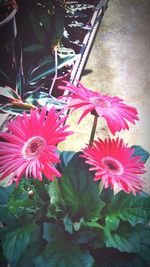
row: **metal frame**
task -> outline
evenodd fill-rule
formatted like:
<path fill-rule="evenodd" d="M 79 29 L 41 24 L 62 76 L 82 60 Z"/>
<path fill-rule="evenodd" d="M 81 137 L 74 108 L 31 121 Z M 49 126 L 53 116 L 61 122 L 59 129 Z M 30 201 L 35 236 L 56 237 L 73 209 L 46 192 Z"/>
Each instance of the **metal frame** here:
<path fill-rule="evenodd" d="M 107 7 L 108 0 L 100 0 L 99 4 L 95 7 L 95 10 L 92 17 L 91 22 L 91 28 L 88 32 L 84 38 L 83 43 L 83 45 L 81 49 L 77 59 L 76 60 L 71 73 L 70 82 L 74 84 L 75 85 L 77 85 L 77 82 L 80 78 L 83 70 L 87 61 L 90 51 L 92 47 L 93 43 L 95 37 L 100 24 L 105 11 Z"/>

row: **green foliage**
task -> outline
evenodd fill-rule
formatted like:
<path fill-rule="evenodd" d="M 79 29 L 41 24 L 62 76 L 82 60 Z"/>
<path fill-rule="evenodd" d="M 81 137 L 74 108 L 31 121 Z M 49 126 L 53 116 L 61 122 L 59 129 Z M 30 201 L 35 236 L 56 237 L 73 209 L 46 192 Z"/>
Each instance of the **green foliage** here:
<path fill-rule="evenodd" d="M 73 223 L 68 215 L 66 215 L 63 221 L 64 225 L 65 231 L 71 234 L 73 233 Z"/>
<path fill-rule="evenodd" d="M 21 188 L 15 188 L 14 192 L 15 193 L 10 196 L 9 201 L 8 207 L 11 213 L 15 215 L 16 219 L 23 222 L 33 220 L 33 216 L 34 218 L 35 219 L 37 215 L 38 217 L 38 213 L 40 210 L 40 205 L 42 204 L 37 202 L 39 201 L 34 200 L 34 198 L 31 199 L 29 193 Z"/>
<path fill-rule="evenodd" d="M 43 215 L 44 209 L 46 203 L 40 199 L 42 195 L 39 195 L 42 193 L 38 190 L 37 192 L 33 191 L 34 190 L 32 183 L 25 189 L 23 185 L 20 182 L 20 186 L 16 187 L 13 184 L 9 187 L 0 187 L 0 220 L 6 224 L 7 226 L 16 224 L 17 223 L 21 224 L 26 222 L 38 220 L 39 217 Z M 46 198 L 46 194 L 48 195 L 46 191 L 44 193 Z"/>
<path fill-rule="evenodd" d="M 9 264 L 13 267 L 19 266 L 18 264 L 21 259 L 23 256 L 27 248 L 33 240 L 33 234 L 34 236 L 38 235 L 38 227 L 36 224 L 32 223 L 30 224 L 23 224 L 22 226 L 11 229 L 9 227 L 5 232 L 5 237 L 3 240 L 3 234 L 2 237 L 2 245 L 4 253 L 4 255 L 7 259 Z"/>
<path fill-rule="evenodd" d="M 60 154 L 60 160 L 61 158 L 60 165 L 61 166 L 59 166 L 62 171 L 64 171 L 64 170 L 67 166 L 72 158 L 75 154 L 75 152 L 71 151 L 62 151 Z"/>
<path fill-rule="evenodd" d="M 59 45 L 64 32 L 65 18 L 65 10 L 59 6 L 54 4 L 50 9 L 45 5 L 44 6 L 42 2 L 41 5 L 35 5 L 31 12 L 29 10 L 28 14 L 32 29 L 33 29 L 33 34 L 35 35 L 37 42 L 34 46 L 37 45 L 46 48 L 47 44 L 47 37 L 49 37 L 49 48 L 53 49 L 53 47 Z M 26 46 L 24 51 L 28 51 L 27 47 Z M 31 43 L 30 46 L 32 45 Z"/>
<path fill-rule="evenodd" d="M 28 52 L 31 53 L 38 52 L 44 49 L 44 46 L 40 44 L 33 44 L 29 45 L 24 48 L 24 52 Z"/>
<path fill-rule="evenodd" d="M 118 249 L 123 252 L 139 253 L 140 252 L 139 243 L 139 238 L 138 234 L 139 230 L 139 225 L 133 228 L 127 223 L 123 223 L 117 230 L 117 231 L 111 233 L 105 232 L 106 238 L 106 246 L 109 247 L 113 247 Z"/>
<path fill-rule="evenodd" d="M 0 221 L 1 221 L 7 225 L 8 223 L 12 223 L 11 224 L 16 222 L 16 218 L 14 214 L 13 213 L 9 211 L 9 200 L 12 195 L 14 188 L 13 184 L 12 186 L 11 186 L 7 188 L 5 188 L 1 186 L 0 189 Z"/>
<path fill-rule="evenodd" d="M 150 267 L 150 229 L 149 225 L 150 217 L 150 196 L 144 192 L 135 196 L 131 194 L 127 194 L 122 191 L 114 195 L 112 190 L 106 189 L 99 193 L 99 184 L 93 181 L 93 173 L 89 172 L 81 153 L 76 153 L 69 151 L 60 153 L 60 157 L 61 161 L 59 165 L 62 176 L 61 180 L 55 180 L 51 182 L 44 178 L 42 182 L 34 179 L 27 180 L 23 179 L 16 188 L 13 184 L 7 188 L 0 186 L 0 220 L 4 223 L 0 231 L 1 246 L 4 253 L 0 256 L 1 264 L 5 264 L 5 258 L 12 267 L 41 267 L 45 266 L 60 267 L 72 267 L 76 266 L 89 267 Z"/>
<path fill-rule="evenodd" d="M 38 267 L 43 267 L 43 266 L 47 267 L 51 266 L 52 267 L 66 267 L 64 266 L 71 267 L 76 267 L 74 266 L 83 267 L 92 267 L 93 265 L 93 259 L 89 254 L 87 251 L 81 251 L 80 247 L 76 244 L 72 237 L 61 229 L 59 226 L 51 224 L 44 224 L 43 238 L 47 240 L 48 244 L 42 253 L 35 261 L 35 266 Z"/>
<path fill-rule="evenodd" d="M 36 15 L 37 14 L 32 13 L 34 12 L 29 11 L 29 18 L 31 22 L 31 24 L 33 28 L 35 35 L 37 38 L 39 42 L 39 44 L 40 44 L 42 45 L 45 41 L 45 36 L 41 26 L 39 22 L 39 20 Z"/>
<path fill-rule="evenodd" d="M 21 99 L 19 95 L 13 89 L 9 87 L 0 87 L 0 95 L 2 95 L 4 100 L 3 99 L 3 104 L 0 105 L 0 110 L 6 112 L 10 114 L 18 115 L 23 113 L 23 111 L 26 111 L 26 113 L 30 113 L 30 109 L 33 108 L 35 108 L 37 106 L 41 107 L 47 105 L 48 108 L 50 108 L 54 105 L 57 110 L 61 110 L 64 106 L 65 104 L 66 103 L 60 100 L 59 100 L 45 92 L 41 91 L 30 91 L 24 95 L 23 99 Z"/>
<path fill-rule="evenodd" d="M 121 252 L 119 250 L 112 248 L 102 248 L 100 249 L 95 250 L 97 251 L 92 251 L 92 254 L 96 260 L 96 262 L 93 267 L 149 267 L 149 264 L 147 263 L 137 254 Z"/>
<path fill-rule="evenodd" d="M 27 80 L 28 85 L 36 84 L 37 83 L 42 79 L 46 78 L 49 75 L 55 72 L 55 62 L 54 57 L 48 56 L 45 60 L 40 63 L 40 61 L 37 67 L 32 70 L 28 76 L 28 82 Z M 66 65 L 71 65 L 76 58 L 76 56 L 73 50 L 70 53 L 70 48 L 69 50 L 65 49 L 67 51 L 64 51 L 64 48 L 62 53 L 60 48 L 60 53 L 58 53 L 58 64 L 57 69 L 59 70 Z"/>
<path fill-rule="evenodd" d="M 117 230 L 117 231 L 113 233 L 114 232 L 110 233 L 106 232 L 106 247 L 112 247 L 118 249 L 119 251 L 131 253 L 135 253 L 139 254 L 142 259 L 148 263 L 150 262 L 150 241 L 148 241 L 150 237 L 150 231 L 149 227 L 146 227 L 140 224 L 139 224 L 134 227 L 127 223 L 123 223 Z"/>
<path fill-rule="evenodd" d="M 9 1 L 10 0 L 0 0 L 0 7 L 3 7 L 8 5 Z"/>
<path fill-rule="evenodd" d="M 80 158 L 78 152 L 72 159 L 69 163 L 64 172 L 61 180 L 60 187 L 61 192 L 67 209 L 73 218 L 79 218 L 83 217 L 87 219 L 95 218 L 99 218 L 101 209 L 104 207 L 104 203 L 99 197 L 99 193 L 97 185 L 93 180 L 93 176 L 88 170 L 88 166 L 85 164 L 84 159 Z"/>
<path fill-rule="evenodd" d="M 12 267 L 117 267 L 150 267 L 150 196 L 143 192 L 135 196 L 127 194 L 122 191 L 116 194 L 110 188 L 100 191 L 99 183 L 93 181 L 94 173 L 89 172 L 89 167 L 79 153 L 75 153 L 71 151 L 60 152 L 60 163 L 56 166 L 62 174 L 61 180 L 47 181 L 44 176 L 41 182 L 35 179 L 28 179 L 23 178 L 17 188 L 13 185 L 6 187 L 0 186 L 0 219 L 1 223 L 0 236 L 2 253 L 0 255 L 0 265 L 6 267 L 7 263 Z M 42 92 L 43 82 L 46 78 L 50 79 L 55 72 L 56 64 L 53 50 L 57 45 L 58 71 L 67 65 L 71 66 L 77 57 L 73 49 L 63 47 L 60 42 L 64 32 L 66 11 L 69 17 L 87 17 L 87 9 L 93 9 L 93 5 L 83 4 L 70 4 L 57 5 L 54 0 L 47 6 L 47 1 L 39 1 L 38 6 L 33 2 L 27 17 L 31 26 L 33 41 L 24 45 L 18 49 L 19 59 L 15 62 L 16 72 L 15 90 L 9 87 L 0 87 L 0 94 L 4 100 L 0 106 L 0 109 L 16 115 L 25 111 L 29 112 L 31 108 L 39 107 L 47 105 L 49 109 L 53 105 L 59 110 L 63 108 L 65 103 L 49 95 L 46 86 Z M 141 156 L 141 160 L 145 163 L 150 154 L 140 146 L 133 146 L 134 150 L 133 156 Z M 31 58 L 31 64 L 24 74 L 23 59 L 26 54 Z M 87 26 L 76 21 L 70 22 L 69 28 L 86 29 Z M 10 80 L 9 76 L 1 69 L 1 74 Z M 34 64 L 31 57 L 35 59 Z"/>
<path fill-rule="evenodd" d="M 142 148 L 141 146 L 134 145 L 131 147 L 135 149 L 134 150 L 133 156 L 140 156 L 141 157 L 141 161 L 146 162 L 149 157 L 150 153 L 149 155 L 149 152 Z"/>
<path fill-rule="evenodd" d="M 35 90 L 41 90 L 41 88 L 48 91 L 47 87 L 50 88 L 52 77 L 55 72 L 55 60 L 53 50 L 55 46 L 60 46 L 62 36 L 64 31 L 65 15 L 65 10 L 51 2 L 43 1 L 36 2 L 34 1 L 30 4 L 24 5 L 23 0 L 19 4 L 19 20 L 26 16 L 27 25 L 23 23 L 22 28 L 18 27 L 18 34 L 14 45 L 12 61 L 6 70 L 1 69 L 0 72 L 5 84 L 9 83 L 14 90 L 14 95 L 16 91 L 17 98 L 21 101 L 18 103 L 14 103 L 14 99 L 7 98 L 0 106 L 1 111 L 13 114 L 19 114 L 26 110 L 28 112 L 33 107 L 25 103 L 25 93 L 32 91 L 33 95 Z M 67 65 L 72 66 L 75 59 L 75 54 L 74 49 L 66 48 L 64 53 L 64 48 L 60 47 L 58 53 L 58 67 L 57 69 L 61 71 L 62 68 Z M 30 38 L 27 37 L 22 34 L 24 27 Z M 55 104 L 50 99 L 51 105 L 57 105 L 55 99 Z M 35 100 L 36 106 L 40 104 Z M 47 98 L 49 101 L 49 96 L 47 91 Z M 10 76 L 9 70 L 12 75 L 12 80 Z M 26 27 L 30 28 L 27 31 Z M 40 98 L 41 102 L 44 100 Z M 59 102 L 58 104 L 60 108 Z"/>
<path fill-rule="evenodd" d="M 124 191 L 120 191 L 119 193 L 114 196 L 111 202 L 108 206 L 108 208 L 107 212 L 106 219 L 110 221 L 115 221 L 119 219 L 130 222 L 130 224 L 135 225 L 138 223 L 148 224 L 148 223 L 150 219 L 150 197 L 148 194 L 144 193 L 140 194 L 136 194 L 136 197 L 131 194 L 127 195 Z"/>
<path fill-rule="evenodd" d="M 16 62 L 17 71 L 16 76 L 16 91 L 20 97 L 21 98 L 23 98 L 24 94 L 24 89 L 25 79 L 23 65 L 23 54 L 21 45 L 19 45 L 20 51 L 19 50 L 20 56 L 20 58 L 18 64 L 17 63 L 17 59 Z"/>
<path fill-rule="evenodd" d="M 20 96 L 18 95 L 16 91 L 11 88 L 7 86 L 4 87 L 0 86 L 0 94 L 1 96 L 6 98 L 7 99 L 14 100 L 12 101 L 16 100 L 20 100 Z"/>
<path fill-rule="evenodd" d="M 53 56 L 48 56 L 39 62 L 37 67 L 32 68 L 28 74 L 25 81 L 25 76 L 23 71 L 22 52 L 20 50 L 20 56 L 18 70 L 16 77 L 16 88 L 15 90 L 7 86 L 4 87 L 0 86 L 0 96 L 2 96 L 2 100 L 0 106 L 0 111 L 5 112 L 16 115 L 20 114 L 25 110 L 28 114 L 31 108 L 35 108 L 36 106 L 40 107 L 47 105 L 48 108 L 55 106 L 58 111 L 63 108 L 65 103 L 62 101 L 57 99 L 53 96 L 48 94 L 50 93 L 43 90 L 42 85 L 36 85 L 41 83 L 47 76 L 55 72 L 55 60 Z M 59 49 L 58 56 L 58 70 L 62 69 L 66 64 L 68 65 L 72 64 L 75 59 L 75 54 L 72 49 L 62 48 Z M 34 90 L 32 88 L 35 84 L 36 86 Z"/>

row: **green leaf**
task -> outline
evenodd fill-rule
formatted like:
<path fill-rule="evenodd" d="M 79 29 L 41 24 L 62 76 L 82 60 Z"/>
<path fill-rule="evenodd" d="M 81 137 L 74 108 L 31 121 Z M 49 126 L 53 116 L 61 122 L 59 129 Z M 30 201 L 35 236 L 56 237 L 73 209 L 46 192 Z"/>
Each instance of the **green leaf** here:
<path fill-rule="evenodd" d="M 12 185 L 11 185 L 7 187 L 0 186 L 0 203 L 7 203 L 9 199 L 9 198 L 14 190 L 15 186 L 13 183 Z"/>
<path fill-rule="evenodd" d="M 28 103 L 32 104 L 36 104 L 40 103 L 38 101 L 41 99 L 46 99 L 45 102 L 46 104 L 48 97 L 51 99 L 51 96 L 47 95 L 49 94 L 40 90 L 38 91 L 31 91 L 27 92 L 24 96 L 24 100 Z"/>
<path fill-rule="evenodd" d="M 21 98 L 23 98 L 24 92 L 24 85 L 25 81 L 23 69 L 23 53 L 21 45 L 20 48 L 20 56 L 19 65 L 17 73 L 16 82 L 16 90 L 18 94 Z"/>
<path fill-rule="evenodd" d="M 62 230 L 58 225 L 54 224 L 50 223 L 52 224 L 44 223 L 43 226 L 43 240 L 44 238 L 47 242 L 51 243 L 53 242 L 60 237 L 64 238 L 63 236 L 63 232 Z"/>
<path fill-rule="evenodd" d="M 105 222 L 106 224 L 107 229 L 110 231 L 114 231 L 118 228 L 120 221 L 116 216 L 106 216 Z"/>
<path fill-rule="evenodd" d="M 30 240 L 30 242 L 23 254 L 23 255 L 20 259 L 16 267 L 35 267 L 34 261 L 36 257 L 40 255 L 42 250 L 43 250 L 46 244 L 46 242 L 45 241 L 41 239 L 41 236 L 40 229 L 36 226 L 34 230 L 31 235 Z"/>
<path fill-rule="evenodd" d="M 89 254 L 87 251 L 81 251 L 80 248 L 71 237 L 67 232 L 63 232 L 63 231 L 59 226 L 52 224 L 48 224 L 44 223 L 44 229 L 43 238 L 47 238 L 46 239 L 49 243 L 43 251 L 41 255 L 36 259 L 35 260 L 35 266 L 38 267 L 69 267 L 92 267 L 93 265 L 93 259 Z"/>
<path fill-rule="evenodd" d="M 51 32 L 53 24 L 52 23 L 52 17 L 54 16 L 50 16 L 47 11 L 48 10 L 46 10 L 42 8 L 40 11 L 39 18 L 40 22 L 41 22 L 43 27 L 44 27 L 47 32 Z"/>
<path fill-rule="evenodd" d="M 18 93 L 22 98 L 23 96 L 23 92 L 24 94 L 23 90 L 24 92 L 24 75 L 22 71 L 20 69 L 17 74 L 16 81 L 16 89 Z"/>
<path fill-rule="evenodd" d="M 65 13 L 64 9 L 60 8 L 62 7 L 56 6 L 55 11 L 55 29 L 53 38 L 52 43 L 54 45 L 58 45 L 58 44 L 60 41 L 63 35 L 65 23 Z"/>
<path fill-rule="evenodd" d="M 89 227 L 89 228 L 93 228 L 94 230 L 94 228 L 97 229 L 103 229 L 103 226 L 102 225 L 95 221 L 90 221 L 88 222 L 84 222 L 83 225 Z"/>
<path fill-rule="evenodd" d="M 136 145 L 134 145 L 131 147 L 135 149 L 134 150 L 133 156 L 141 156 L 141 161 L 143 161 L 145 163 L 149 157 L 150 153 L 149 155 L 149 152 L 144 149 L 140 146 Z"/>
<path fill-rule="evenodd" d="M 40 51 L 44 49 L 44 46 L 40 44 L 34 44 L 27 46 L 24 48 L 24 52 L 27 52 L 32 53 Z"/>
<path fill-rule="evenodd" d="M 3 87 L 0 86 L 0 95 L 7 98 L 11 100 L 20 100 L 20 97 L 15 90 L 7 86 Z"/>
<path fill-rule="evenodd" d="M 3 221 L 7 226 L 9 225 L 10 226 L 16 224 L 21 224 L 27 222 L 34 221 L 40 218 L 42 215 L 45 203 L 41 200 L 36 190 L 32 196 L 23 188 L 23 186 L 21 182 L 16 188 L 14 185 L 12 185 L 6 188 L 0 187 L 0 221 Z"/>
<path fill-rule="evenodd" d="M 14 214 L 9 211 L 9 209 L 8 205 L 10 197 L 14 189 L 14 185 L 12 185 L 6 188 L 1 186 L 0 187 L 0 221 L 1 221 L 7 225 L 10 223 L 11 224 L 16 222 L 16 218 Z"/>
<path fill-rule="evenodd" d="M 62 202 L 61 197 L 60 190 L 58 185 L 58 181 L 56 180 L 52 181 L 48 186 L 48 193 L 50 197 L 50 202 L 51 204 L 56 206 L 60 203 Z"/>
<path fill-rule="evenodd" d="M 60 167 L 62 171 L 66 168 L 72 158 L 75 154 L 75 152 L 73 151 L 62 151 L 60 154 Z"/>
<path fill-rule="evenodd" d="M 111 233 L 107 231 L 105 232 L 106 242 L 106 247 L 112 247 L 117 249 L 123 252 L 134 253 L 138 253 L 140 252 L 139 235 L 139 226 L 132 227 L 127 223 L 125 223 L 120 226 L 117 231 L 113 233 L 113 232 Z"/>
<path fill-rule="evenodd" d="M 148 263 L 150 263 L 150 227 L 146 227 L 143 225 L 139 224 L 134 227 L 133 227 L 127 223 L 122 223 L 119 227 L 116 232 L 111 233 L 106 231 L 105 230 L 106 246 L 108 247 L 112 247 L 117 249 L 123 252 L 134 253 L 138 253 L 143 260 Z"/>
<path fill-rule="evenodd" d="M 0 110 L 9 114 L 15 115 L 22 114 L 24 111 L 29 114 L 31 109 L 31 106 L 27 106 L 29 107 L 22 105 L 22 107 L 14 105 L 15 104 L 7 104 L 5 105 L 0 105 Z"/>
<path fill-rule="evenodd" d="M 76 241 L 77 239 L 78 244 L 86 244 L 92 241 L 97 238 L 97 234 L 98 236 L 97 232 L 90 229 L 83 229 L 82 227 L 82 229 L 74 234 Z"/>
<path fill-rule="evenodd" d="M 35 218 L 37 218 L 39 210 L 40 210 L 40 200 L 35 201 L 34 199 L 31 199 L 29 193 L 24 190 L 20 187 L 22 186 L 17 186 L 19 187 L 15 188 L 13 194 L 10 196 L 8 205 L 9 211 L 10 212 L 15 215 L 16 219 L 24 222 L 30 220 L 35 220 Z"/>
<path fill-rule="evenodd" d="M 65 231 L 66 231 L 71 234 L 73 233 L 73 223 L 68 215 L 67 214 L 63 220 L 64 225 L 65 227 Z"/>
<path fill-rule="evenodd" d="M 0 263 L 1 265 L 0 266 L 3 267 L 8 267 L 8 264 L 6 260 L 3 256 L 4 255 L 0 255 Z M 1 248 L 0 246 L 0 250 L 1 252 Z"/>
<path fill-rule="evenodd" d="M 11 81 L 11 80 L 9 76 L 10 75 L 7 75 L 1 68 L 0 70 L 0 74 L 2 74 L 10 83 Z"/>
<path fill-rule="evenodd" d="M 34 33 L 37 38 L 37 39 L 42 46 L 45 41 L 45 36 L 42 28 L 37 17 L 33 12 L 29 11 L 29 18 L 31 22 L 32 28 L 33 26 Z"/>
<path fill-rule="evenodd" d="M 56 19 L 55 22 L 55 26 L 57 33 L 61 35 L 62 34 L 63 34 L 65 23 L 65 13 L 64 9 L 60 8 L 62 7 L 57 6 L 55 12 Z"/>
<path fill-rule="evenodd" d="M 45 92 L 39 91 L 34 91 L 36 92 L 30 91 L 26 93 L 24 99 L 27 102 L 25 103 L 34 104 L 36 106 L 45 106 L 45 105 L 49 108 L 53 106 L 57 107 L 56 108 L 56 109 L 60 109 L 61 110 L 66 104 L 66 103 L 52 96 Z"/>
<path fill-rule="evenodd" d="M 16 267 L 17 265 L 17 264 L 23 255 L 28 245 L 30 244 L 31 240 L 31 235 L 34 230 L 35 232 L 36 226 L 33 222 L 32 224 L 26 224 L 19 227 L 14 228 L 10 228 L 5 234 L 2 238 L 2 244 L 4 256 L 5 256 L 8 262 L 12 267 Z"/>
<path fill-rule="evenodd" d="M 144 227 L 140 229 L 139 234 L 140 250 L 140 254 L 141 258 L 149 264 L 150 267 L 150 226 L 147 227 Z"/>
<path fill-rule="evenodd" d="M 140 233 L 140 242 L 142 245 L 146 245 L 146 246 L 150 247 L 150 226 L 144 226 L 146 227 L 142 227 Z"/>
<path fill-rule="evenodd" d="M 54 56 L 50 54 L 49 54 L 43 58 L 40 59 L 38 63 L 37 68 L 36 67 L 30 70 L 32 71 L 28 72 L 32 74 L 36 69 L 37 69 L 42 67 L 47 64 L 53 64 L 54 60 Z"/>
<path fill-rule="evenodd" d="M 97 183 L 93 181 L 93 175 L 90 171 L 89 173 L 88 167 L 83 158 L 80 157 L 80 153 L 76 153 L 69 163 L 64 172 L 61 179 L 60 188 L 62 195 L 63 198 L 68 211 L 70 215 L 78 219 L 82 217 L 88 219 L 93 219 L 98 217 L 99 219 L 101 210 L 104 206 L 104 202 L 103 201 L 99 199 L 99 194 L 98 185 Z"/>
<path fill-rule="evenodd" d="M 149 267 L 149 266 L 146 262 L 142 260 L 139 254 L 134 254 L 121 252 L 116 249 L 110 248 L 99 248 L 101 249 L 93 250 L 92 252 L 92 256 L 94 256 L 95 262 L 94 266 L 92 267 Z"/>
<path fill-rule="evenodd" d="M 119 193 L 115 195 L 108 206 L 108 210 L 106 215 L 107 220 L 115 220 L 118 218 L 124 220 L 122 221 L 127 221 L 134 225 L 138 223 L 148 224 L 148 223 L 150 219 L 150 197 L 147 193 L 136 194 L 136 197 L 132 194 L 127 194 L 123 191 L 120 191 Z"/>
<path fill-rule="evenodd" d="M 111 201 L 114 195 L 114 190 L 113 190 L 109 188 L 103 188 L 103 189 L 100 196 L 102 200 L 106 203 L 112 202 Z"/>
<path fill-rule="evenodd" d="M 49 75 L 55 72 L 55 62 L 54 57 L 52 62 L 51 58 L 44 63 L 40 65 L 31 72 L 28 78 L 27 84 L 30 85 L 34 84 L 43 79 Z M 76 58 L 75 53 L 69 54 L 62 58 L 58 58 L 58 70 L 65 66 L 66 65 L 71 65 Z"/>

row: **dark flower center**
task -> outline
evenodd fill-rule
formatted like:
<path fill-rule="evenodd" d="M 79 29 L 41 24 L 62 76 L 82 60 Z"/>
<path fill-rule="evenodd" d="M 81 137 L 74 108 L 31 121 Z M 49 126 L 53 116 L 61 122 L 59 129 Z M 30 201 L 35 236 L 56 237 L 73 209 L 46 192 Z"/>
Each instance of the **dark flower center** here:
<path fill-rule="evenodd" d="M 105 108 L 107 108 L 111 106 L 110 102 L 100 97 L 91 97 L 90 100 L 91 103 L 98 107 Z"/>
<path fill-rule="evenodd" d="M 31 153 L 35 153 L 39 148 L 40 144 L 39 146 L 39 142 L 33 142 L 30 146 L 30 148 L 29 148 L 31 151 Z"/>
<path fill-rule="evenodd" d="M 33 158 L 38 158 L 43 150 L 46 144 L 45 139 L 42 137 L 38 136 L 34 136 L 28 140 L 24 145 L 22 151 L 23 156 L 26 158 L 35 159 Z"/>
<path fill-rule="evenodd" d="M 116 159 L 112 157 L 106 157 L 102 159 L 102 163 L 106 170 L 113 174 L 121 175 L 123 173 L 124 169 L 121 163 L 122 162 L 120 162 Z"/>

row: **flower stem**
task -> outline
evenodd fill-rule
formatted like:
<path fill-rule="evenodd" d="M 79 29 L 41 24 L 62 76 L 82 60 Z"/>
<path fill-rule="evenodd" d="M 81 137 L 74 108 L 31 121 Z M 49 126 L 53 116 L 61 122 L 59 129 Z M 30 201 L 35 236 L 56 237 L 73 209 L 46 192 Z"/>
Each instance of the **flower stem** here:
<path fill-rule="evenodd" d="M 97 125 L 98 117 L 99 116 L 94 116 L 94 119 L 91 133 L 90 137 L 89 146 L 92 146 L 94 139 Z"/>
<path fill-rule="evenodd" d="M 55 74 L 53 80 L 53 81 L 49 90 L 49 95 L 53 94 L 52 93 L 53 88 L 58 75 L 58 62 L 57 51 L 57 47 L 54 48 L 55 58 Z"/>
<path fill-rule="evenodd" d="M 99 187 L 99 194 L 100 196 L 102 192 L 104 187 L 104 183 L 101 181 L 100 180 Z"/>

